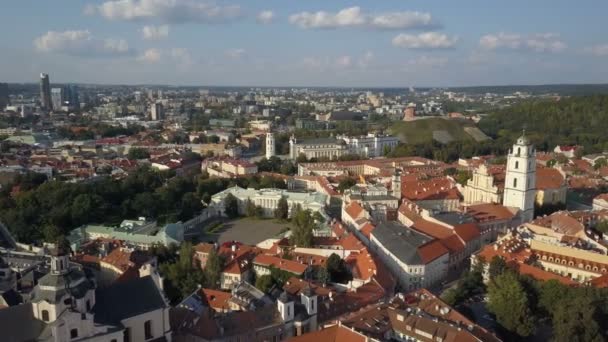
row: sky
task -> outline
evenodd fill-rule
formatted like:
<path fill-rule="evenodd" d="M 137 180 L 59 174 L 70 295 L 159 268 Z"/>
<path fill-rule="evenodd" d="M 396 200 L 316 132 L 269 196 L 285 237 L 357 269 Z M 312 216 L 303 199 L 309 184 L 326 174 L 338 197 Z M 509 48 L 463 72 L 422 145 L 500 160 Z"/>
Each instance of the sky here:
<path fill-rule="evenodd" d="M 499 1 L 477 0 L 369 0 L 353 1 L 331 0 L 9 0 L 0 0 L 0 47 L 0 82 L 37 82 L 39 72 L 50 73 L 51 83 L 144 84 L 242 86 L 438 87 L 453 86 L 576 83 L 608 83 L 608 22 L 604 19 L 608 9 L 608 0 L 525 0 Z"/>

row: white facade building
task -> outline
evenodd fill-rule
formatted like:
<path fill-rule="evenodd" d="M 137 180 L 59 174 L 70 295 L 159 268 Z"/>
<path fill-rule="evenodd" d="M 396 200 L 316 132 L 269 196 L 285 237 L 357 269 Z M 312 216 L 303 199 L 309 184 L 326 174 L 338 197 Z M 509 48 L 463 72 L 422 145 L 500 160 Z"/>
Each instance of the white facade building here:
<path fill-rule="evenodd" d="M 535 150 L 533 146 L 523 134 L 513 146 L 513 148 L 508 155 L 503 202 L 503 206 L 510 207 L 519 208 L 522 222 L 528 222 L 532 220 L 534 216 L 534 204 L 536 193 L 536 173 Z"/>
<path fill-rule="evenodd" d="M 385 149 L 392 150 L 399 144 L 399 138 L 391 136 L 370 133 L 366 136 L 359 136 L 355 137 L 343 136 L 338 136 L 338 139 L 345 141 L 352 153 L 367 157 L 379 157 L 384 155 Z"/>
<path fill-rule="evenodd" d="M 275 152 L 275 141 L 273 133 L 269 132 L 266 135 L 266 158 L 269 159 L 274 156 L 276 155 Z"/>
<path fill-rule="evenodd" d="M 164 109 L 162 103 L 158 102 L 156 102 L 151 104 L 150 113 L 150 117 L 152 121 L 159 121 L 163 119 L 164 119 Z"/>
<path fill-rule="evenodd" d="M 211 212 L 215 212 L 219 216 L 225 216 L 225 200 L 229 193 L 237 198 L 239 214 L 243 215 L 246 213 L 247 201 L 252 200 L 253 204 L 262 208 L 265 217 L 273 217 L 275 209 L 277 209 L 280 198 L 286 198 L 289 208 L 289 217 L 295 205 L 300 205 L 303 210 L 309 209 L 313 212 L 319 212 L 325 219 L 327 223 L 329 219 L 325 211 L 326 195 L 318 192 L 309 193 L 297 192 L 292 192 L 280 189 L 262 189 L 258 190 L 252 189 L 244 189 L 237 186 L 234 186 L 212 196 L 209 208 Z"/>

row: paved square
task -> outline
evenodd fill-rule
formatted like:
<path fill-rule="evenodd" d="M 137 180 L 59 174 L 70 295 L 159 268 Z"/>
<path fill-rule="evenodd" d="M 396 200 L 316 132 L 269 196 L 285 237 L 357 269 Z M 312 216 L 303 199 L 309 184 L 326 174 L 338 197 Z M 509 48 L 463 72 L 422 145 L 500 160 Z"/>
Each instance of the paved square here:
<path fill-rule="evenodd" d="M 258 243 L 270 238 L 276 238 L 281 231 L 286 227 L 290 227 L 290 222 L 279 222 L 273 219 L 263 219 L 241 218 L 243 219 L 232 220 L 225 222 L 222 228 L 211 234 L 204 234 L 200 241 L 225 243 L 227 241 L 237 241 L 249 245 L 255 245 Z"/>

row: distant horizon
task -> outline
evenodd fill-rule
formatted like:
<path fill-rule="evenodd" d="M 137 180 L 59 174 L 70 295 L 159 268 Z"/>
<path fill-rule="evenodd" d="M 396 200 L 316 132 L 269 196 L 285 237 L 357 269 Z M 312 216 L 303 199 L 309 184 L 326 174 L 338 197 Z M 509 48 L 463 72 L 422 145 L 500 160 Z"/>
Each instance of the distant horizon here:
<path fill-rule="evenodd" d="M 80 82 L 69 81 L 67 82 L 53 82 L 52 74 L 48 74 L 49 76 L 51 85 L 56 84 L 68 84 L 94 86 L 114 86 L 137 87 L 173 87 L 177 88 L 181 87 L 196 88 L 295 88 L 304 89 L 308 88 L 325 89 L 407 89 L 411 88 L 418 89 L 441 89 L 464 88 L 495 87 L 499 88 L 502 87 L 541 87 L 564 86 L 608 86 L 608 82 L 592 83 L 555 83 L 523 84 L 485 84 L 441 86 L 426 86 L 422 85 L 402 86 L 326 86 L 304 85 L 204 85 L 188 84 L 134 83 L 102 83 Z M 0 81 L 0 83 L 27 85 L 39 85 L 37 81 L 22 82 L 8 81 Z"/>

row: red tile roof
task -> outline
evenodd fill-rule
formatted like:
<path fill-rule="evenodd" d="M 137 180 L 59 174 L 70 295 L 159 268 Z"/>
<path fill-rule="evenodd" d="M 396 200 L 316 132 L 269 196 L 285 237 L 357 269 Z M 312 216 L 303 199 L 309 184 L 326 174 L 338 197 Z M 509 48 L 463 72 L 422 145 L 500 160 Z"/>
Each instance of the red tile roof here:
<path fill-rule="evenodd" d="M 348 215 L 353 219 L 357 218 L 364 212 L 364 208 L 357 202 L 353 202 L 347 206 L 345 210 Z"/>
<path fill-rule="evenodd" d="M 433 178 L 429 180 L 407 181 L 402 182 L 402 197 L 406 198 L 413 201 L 430 200 L 453 199 L 459 199 L 460 195 L 453 181 L 446 177 L 440 177 L 436 178 Z"/>
<path fill-rule="evenodd" d="M 289 260 L 280 258 L 279 257 L 262 254 L 258 254 L 253 260 L 254 264 L 257 264 L 266 267 L 274 267 L 278 269 L 283 270 L 295 274 L 300 275 L 304 273 L 308 267 L 308 266 L 296 261 Z"/>
<path fill-rule="evenodd" d="M 288 339 L 287 341 L 292 342 L 365 342 L 368 340 L 366 336 L 360 334 L 346 327 L 339 325 L 334 325 L 334 326 L 320 330 L 315 331 L 310 333 Z"/>
<path fill-rule="evenodd" d="M 423 263 L 427 264 L 444 255 L 449 254 L 449 250 L 438 240 L 433 240 L 419 247 L 418 248 L 418 253 Z"/>
<path fill-rule="evenodd" d="M 536 188 L 540 190 L 553 189 L 557 189 L 565 185 L 565 179 L 558 169 L 551 168 L 538 168 L 536 171 Z"/>
<path fill-rule="evenodd" d="M 455 225 L 454 228 L 455 233 L 465 242 L 469 242 L 479 238 L 480 234 L 479 228 L 476 224 L 472 223 L 466 223 L 468 224 L 463 224 Z"/>
<path fill-rule="evenodd" d="M 229 301 L 232 297 L 231 293 L 207 288 L 203 288 L 200 290 L 203 298 L 205 299 L 207 304 L 212 308 L 217 311 L 223 311 L 229 309 Z"/>

